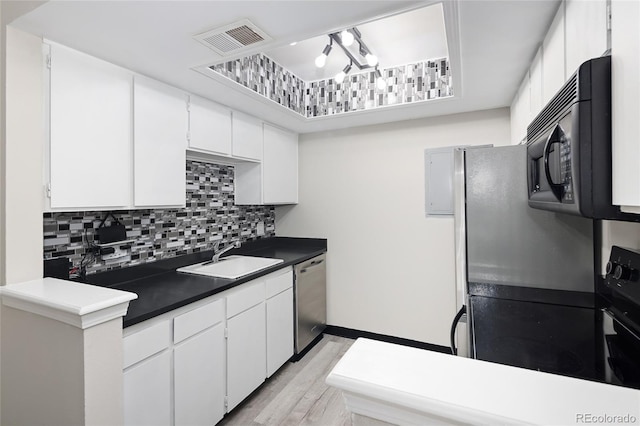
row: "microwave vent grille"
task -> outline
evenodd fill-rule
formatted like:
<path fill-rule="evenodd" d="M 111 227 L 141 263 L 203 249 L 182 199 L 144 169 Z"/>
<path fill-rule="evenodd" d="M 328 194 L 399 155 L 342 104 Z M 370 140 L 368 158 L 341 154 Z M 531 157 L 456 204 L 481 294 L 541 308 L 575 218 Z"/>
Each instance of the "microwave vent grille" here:
<path fill-rule="evenodd" d="M 527 128 L 527 143 L 535 140 L 541 133 L 545 131 L 547 127 L 555 122 L 566 108 L 577 100 L 577 72 L 571 78 L 552 99 L 531 123 Z"/>

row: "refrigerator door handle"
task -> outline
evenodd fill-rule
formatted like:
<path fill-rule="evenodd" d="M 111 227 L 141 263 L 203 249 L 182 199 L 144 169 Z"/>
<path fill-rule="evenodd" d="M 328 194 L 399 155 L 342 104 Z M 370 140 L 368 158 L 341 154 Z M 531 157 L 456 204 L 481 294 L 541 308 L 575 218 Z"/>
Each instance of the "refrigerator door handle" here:
<path fill-rule="evenodd" d="M 455 339 L 455 334 L 458 323 L 466 312 L 466 307 L 467 306 L 463 305 L 454 318 L 451 326 L 450 335 L 450 345 L 451 351 L 453 355 L 457 355 L 457 351 Z"/>
<path fill-rule="evenodd" d="M 455 310 L 466 304 L 467 285 L 466 242 L 466 223 L 465 190 L 465 149 L 456 149 L 454 152 L 454 221 L 455 255 L 455 280 L 456 284 L 455 291 Z"/>

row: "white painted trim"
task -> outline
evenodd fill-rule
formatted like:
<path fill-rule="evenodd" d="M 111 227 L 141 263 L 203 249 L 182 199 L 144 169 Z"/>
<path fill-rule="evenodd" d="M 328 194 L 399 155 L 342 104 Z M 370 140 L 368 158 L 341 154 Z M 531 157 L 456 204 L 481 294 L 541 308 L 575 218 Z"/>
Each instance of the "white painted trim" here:
<path fill-rule="evenodd" d="M 640 214 L 640 206 L 620 206 L 621 211 L 625 213 Z"/>
<path fill-rule="evenodd" d="M 446 37 L 449 56 L 449 64 L 451 75 L 453 80 L 452 85 L 454 98 L 461 98 L 463 94 L 462 63 L 461 55 L 460 28 L 460 21 L 457 1 L 443 1 L 442 3 L 445 26 Z"/>

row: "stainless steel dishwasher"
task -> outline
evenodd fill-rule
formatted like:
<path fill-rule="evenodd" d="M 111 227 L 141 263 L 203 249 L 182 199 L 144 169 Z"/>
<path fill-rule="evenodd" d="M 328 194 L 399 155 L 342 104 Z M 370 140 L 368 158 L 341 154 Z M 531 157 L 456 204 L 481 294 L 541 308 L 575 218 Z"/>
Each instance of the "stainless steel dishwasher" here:
<path fill-rule="evenodd" d="M 295 353 L 300 354 L 320 335 L 326 326 L 326 255 L 323 254 L 294 266 L 295 282 L 294 286 L 295 304 Z"/>

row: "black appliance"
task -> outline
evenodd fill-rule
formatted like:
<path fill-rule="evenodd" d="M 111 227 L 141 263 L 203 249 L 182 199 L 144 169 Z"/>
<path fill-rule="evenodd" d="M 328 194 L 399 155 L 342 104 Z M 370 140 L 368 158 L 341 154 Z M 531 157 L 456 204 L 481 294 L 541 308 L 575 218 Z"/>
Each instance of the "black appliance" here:
<path fill-rule="evenodd" d="M 611 133 L 611 59 L 607 56 L 590 60 L 582 64 L 527 128 L 527 164 L 529 205 L 535 208 L 572 214 L 595 219 L 617 219 L 638 220 L 631 215 L 621 214 L 618 206 L 612 206 Z"/>
<path fill-rule="evenodd" d="M 592 296 L 587 293 L 469 283 L 469 308 L 473 338 L 472 345 L 474 358 L 498 363 L 628 387 L 640 389 L 640 302 L 637 297 L 640 292 L 640 252 L 613 246 L 605 280 L 606 286 L 600 286 Z"/>
<path fill-rule="evenodd" d="M 600 358 L 600 372 L 604 381 L 611 383 L 640 389 L 640 279 L 639 275 L 640 267 L 640 252 L 613 245 L 607 268 L 607 273 L 605 279 L 606 286 L 601 293 L 604 302 L 599 315 L 598 350 Z"/>

